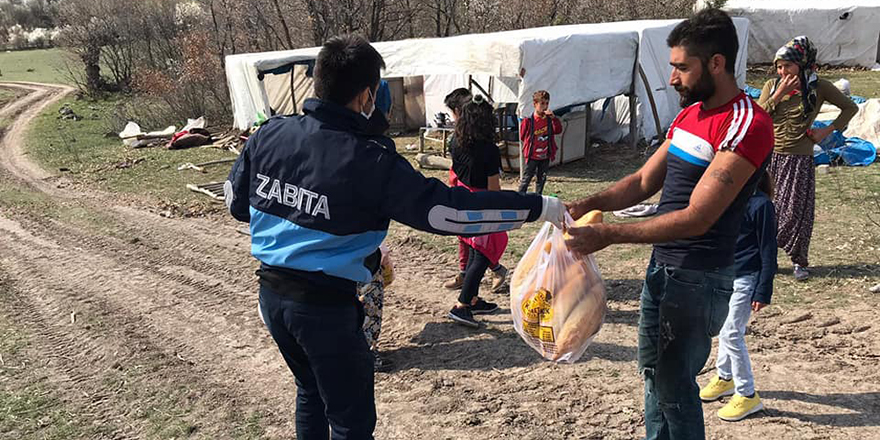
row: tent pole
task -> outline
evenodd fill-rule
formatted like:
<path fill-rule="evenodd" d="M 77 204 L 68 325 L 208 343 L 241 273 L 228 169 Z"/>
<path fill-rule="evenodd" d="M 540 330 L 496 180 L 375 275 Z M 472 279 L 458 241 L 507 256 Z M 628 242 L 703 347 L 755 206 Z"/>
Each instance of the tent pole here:
<path fill-rule="evenodd" d="M 584 142 L 584 147 L 583 154 L 584 158 L 587 158 L 588 148 L 591 144 L 590 139 L 590 128 L 592 116 L 592 102 L 586 103 L 585 113 Z"/>
<path fill-rule="evenodd" d="M 636 105 L 636 85 L 639 69 L 639 60 L 640 46 L 637 41 L 636 55 L 632 73 L 631 87 L 629 97 L 629 105 L 630 139 L 631 147 L 635 150 L 638 143 L 638 119 Z"/>
<path fill-rule="evenodd" d="M 293 114 L 298 113 L 296 100 L 295 93 L 295 67 L 292 67 L 290 73 L 290 85 L 291 97 L 293 109 Z"/>
<path fill-rule="evenodd" d="M 522 125 L 519 117 L 518 116 L 518 107 L 517 105 L 516 115 L 516 119 L 518 127 L 518 149 L 519 147 L 518 156 L 519 168 L 520 181 L 521 183 L 524 175 L 523 148 L 522 133 L 520 132 Z"/>
<path fill-rule="evenodd" d="M 469 82 L 469 90 L 471 90 L 471 86 L 476 86 L 479 91 L 482 92 L 485 97 L 490 103 L 494 105 L 494 101 L 490 93 L 487 92 L 478 82 L 474 81 L 471 79 Z"/>
<path fill-rule="evenodd" d="M 659 119 L 658 112 L 655 100 L 650 86 L 646 75 L 641 65 L 639 64 L 638 68 L 640 76 L 645 86 L 651 108 L 652 114 L 655 124 L 655 128 L 657 132 L 658 138 L 661 134 L 662 130 L 661 125 Z"/>

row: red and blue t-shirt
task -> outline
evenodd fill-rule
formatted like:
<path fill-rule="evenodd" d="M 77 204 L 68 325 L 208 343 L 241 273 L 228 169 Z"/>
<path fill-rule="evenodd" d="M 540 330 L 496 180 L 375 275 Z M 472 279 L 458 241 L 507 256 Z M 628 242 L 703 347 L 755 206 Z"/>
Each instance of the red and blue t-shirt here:
<path fill-rule="evenodd" d="M 654 257 L 657 262 L 675 267 L 699 270 L 708 270 L 733 265 L 737 238 L 747 200 L 753 194 L 759 177 L 774 146 L 774 139 L 772 118 L 749 97 L 741 93 L 728 103 L 716 108 L 704 110 L 701 103 L 694 104 L 682 110 L 670 126 L 668 137 L 671 141 L 667 157 L 667 171 L 658 212 L 662 214 L 686 208 L 689 204 L 692 192 L 718 151 L 726 149 L 734 152 L 747 160 L 758 169 L 746 183 L 732 203 L 705 235 L 654 245 Z"/>

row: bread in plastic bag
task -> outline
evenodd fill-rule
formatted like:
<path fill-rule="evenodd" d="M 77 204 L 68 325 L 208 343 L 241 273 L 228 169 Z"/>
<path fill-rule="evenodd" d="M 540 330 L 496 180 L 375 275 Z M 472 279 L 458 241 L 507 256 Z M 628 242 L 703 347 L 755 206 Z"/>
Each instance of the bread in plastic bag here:
<path fill-rule="evenodd" d="M 579 359 L 600 329 L 606 312 L 606 294 L 603 282 L 592 256 L 578 257 L 565 246 L 565 233 L 547 222 L 539 232 L 517 266 L 511 280 L 510 300 L 515 329 L 526 342 L 548 360 L 571 363 Z M 601 222 L 602 216 L 600 211 L 592 211 L 575 222 L 576 227 L 591 223 Z"/>

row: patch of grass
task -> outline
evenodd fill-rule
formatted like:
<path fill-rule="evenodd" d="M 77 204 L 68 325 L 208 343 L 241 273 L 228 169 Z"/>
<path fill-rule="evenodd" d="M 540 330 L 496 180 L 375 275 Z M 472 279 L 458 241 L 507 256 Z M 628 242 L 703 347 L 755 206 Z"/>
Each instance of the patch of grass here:
<path fill-rule="evenodd" d="M 234 439 L 239 440 L 245 440 L 260 439 L 264 437 L 265 431 L 262 425 L 263 415 L 258 412 L 254 412 L 249 414 L 242 424 L 237 424 L 235 429 L 232 434 Z"/>
<path fill-rule="evenodd" d="M 51 106 L 34 120 L 27 137 L 26 150 L 34 160 L 52 173 L 66 173 L 76 181 L 86 183 L 104 191 L 151 197 L 158 201 L 196 211 L 215 209 L 219 205 L 207 197 L 186 189 L 185 184 L 225 180 L 232 163 L 227 163 L 209 167 L 206 174 L 191 170 L 177 171 L 179 165 L 185 163 L 200 163 L 220 159 L 232 159 L 236 156 L 230 152 L 209 148 L 195 148 L 183 150 L 168 150 L 164 148 L 134 149 L 123 145 L 106 118 L 114 110 L 119 97 L 101 101 L 68 101 Z M 78 121 L 58 119 L 59 109 L 65 104 L 84 119 Z"/>
<path fill-rule="evenodd" d="M 18 98 L 22 94 L 16 90 L 18 89 L 10 89 L 0 88 L 0 108 L 4 107 L 8 103 Z M 11 124 L 12 120 L 9 118 L 0 118 L 0 136 L 5 131 L 7 127 Z"/>
<path fill-rule="evenodd" d="M 39 192 L 22 187 L 10 182 L 3 182 L 0 186 L 0 205 L 8 209 L 35 210 L 45 210 L 52 206 L 51 199 L 44 194 Z"/>
<path fill-rule="evenodd" d="M 73 85 L 70 79 L 66 77 L 65 57 L 70 55 L 62 49 L 52 49 L 0 52 L 0 81 L 24 81 Z"/>
<path fill-rule="evenodd" d="M 821 69 L 817 72 L 820 77 L 828 80 L 834 82 L 841 78 L 844 78 L 850 81 L 851 91 L 853 95 L 861 96 L 867 98 L 880 98 L 880 72 L 858 69 L 842 67 Z M 771 65 L 762 66 L 750 66 L 747 75 L 747 83 L 753 87 L 761 89 L 766 81 L 777 77 L 775 70 Z"/>
<path fill-rule="evenodd" d="M 85 228 L 122 239 L 129 239 L 127 235 L 121 231 L 120 225 L 116 219 L 106 213 L 87 207 L 76 201 L 54 199 L 36 189 L 24 186 L 17 182 L 0 180 L 0 207 L 8 212 L 37 213 L 42 216 L 56 219 L 66 223 Z"/>
<path fill-rule="evenodd" d="M 60 440 L 76 438 L 93 438 L 95 433 L 94 429 L 85 425 L 58 400 L 53 396 L 46 377 L 34 377 L 29 362 L 25 360 L 24 350 L 28 345 L 28 337 L 22 333 L 7 319 L 7 315 L 0 310 L 0 355 L 4 359 L 0 369 L 0 438 Z M 4 287 L 0 283 L 0 292 Z"/>
<path fill-rule="evenodd" d="M 2 107 L 15 98 L 16 95 L 12 90 L 0 88 L 0 107 Z"/>
<path fill-rule="evenodd" d="M 190 422 L 190 415 L 188 411 L 176 405 L 181 402 L 171 401 L 168 402 L 153 402 L 147 410 L 146 414 L 148 421 L 147 433 L 149 438 L 162 439 L 171 439 L 188 438 L 198 431 L 198 426 Z M 161 406 L 157 406 L 157 404 L 165 404 Z"/>

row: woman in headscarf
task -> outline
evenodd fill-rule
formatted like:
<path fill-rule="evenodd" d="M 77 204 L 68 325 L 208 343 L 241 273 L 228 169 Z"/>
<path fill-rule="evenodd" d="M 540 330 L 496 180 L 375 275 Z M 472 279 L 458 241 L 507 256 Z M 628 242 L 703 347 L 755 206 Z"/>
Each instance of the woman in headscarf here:
<path fill-rule="evenodd" d="M 793 263 L 795 280 L 806 280 L 809 276 L 809 265 L 808 252 L 813 228 L 815 200 L 815 175 L 813 159 L 813 147 L 836 129 L 843 131 L 850 120 L 858 112 L 858 107 L 829 81 L 819 78 L 816 73 L 816 49 L 806 36 L 798 36 L 777 51 L 774 62 L 779 78 L 769 80 L 764 84 L 758 104 L 770 114 L 774 121 L 775 143 L 769 170 L 775 180 L 776 194 L 773 200 L 778 218 L 778 245 L 786 251 Z M 827 127 L 810 130 L 825 100 L 841 110 L 840 115 Z"/>

